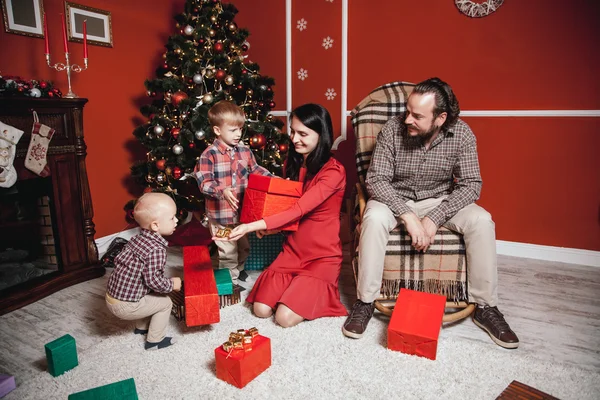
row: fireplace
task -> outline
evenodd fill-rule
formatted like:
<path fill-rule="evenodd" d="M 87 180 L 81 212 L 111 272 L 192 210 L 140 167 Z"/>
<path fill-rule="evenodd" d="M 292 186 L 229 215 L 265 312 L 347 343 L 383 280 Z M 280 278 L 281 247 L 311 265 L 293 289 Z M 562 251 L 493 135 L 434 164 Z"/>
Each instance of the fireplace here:
<path fill-rule="evenodd" d="M 59 271 L 59 253 L 56 248 L 58 240 L 53 223 L 56 219 L 53 207 L 53 196 L 51 183 L 48 177 L 17 182 L 12 188 L 0 190 L 0 291 L 5 289 L 42 276 Z"/>
<path fill-rule="evenodd" d="M 0 188 L 0 315 L 26 305 L 65 287 L 104 275 L 104 268 L 98 263 L 98 254 L 94 239 L 93 211 L 85 165 L 86 145 L 83 136 L 83 108 L 88 99 L 0 98 L 0 121 L 25 132 L 17 144 L 14 166 L 18 176 L 16 183 L 11 188 Z M 29 144 L 34 110 L 38 113 L 40 122 L 56 129 L 48 150 L 47 159 L 50 172 L 49 177 L 41 177 L 24 168 L 24 159 Z"/>

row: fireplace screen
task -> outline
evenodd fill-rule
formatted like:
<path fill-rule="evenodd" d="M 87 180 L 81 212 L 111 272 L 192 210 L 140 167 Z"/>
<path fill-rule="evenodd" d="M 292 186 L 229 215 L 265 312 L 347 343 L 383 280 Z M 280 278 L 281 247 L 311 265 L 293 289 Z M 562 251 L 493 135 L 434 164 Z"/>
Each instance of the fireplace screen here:
<path fill-rule="evenodd" d="M 52 203 L 52 187 L 50 178 L 38 178 L 19 181 L 10 188 L 0 190 L 0 291 L 38 277 L 58 271 L 60 265 L 58 245 L 53 224 L 56 220 Z"/>

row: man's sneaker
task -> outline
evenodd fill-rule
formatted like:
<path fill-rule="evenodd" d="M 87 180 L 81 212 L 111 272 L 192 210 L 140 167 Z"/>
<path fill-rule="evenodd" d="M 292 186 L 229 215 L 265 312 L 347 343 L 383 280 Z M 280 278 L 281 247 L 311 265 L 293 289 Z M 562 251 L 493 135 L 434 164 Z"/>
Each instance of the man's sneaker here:
<path fill-rule="evenodd" d="M 509 349 L 516 349 L 519 345 L 519 339 L 505 320 L 503 314 L 495 307 L 485 306 L 483 307 L 477 306 L 473 316 L 473 320 L 475 324 L 487 332 L 495 343 L 502 347 Z"/>
<path fill-rule="evenodd" d="M 374 303 L 365 303 L 358 299 L 353 306 L 352 310 L 345 322 L 342 329 L 344 335 L 348 337 L 358 339 L 362 337 L 373 314 L 374 310 Z"/>

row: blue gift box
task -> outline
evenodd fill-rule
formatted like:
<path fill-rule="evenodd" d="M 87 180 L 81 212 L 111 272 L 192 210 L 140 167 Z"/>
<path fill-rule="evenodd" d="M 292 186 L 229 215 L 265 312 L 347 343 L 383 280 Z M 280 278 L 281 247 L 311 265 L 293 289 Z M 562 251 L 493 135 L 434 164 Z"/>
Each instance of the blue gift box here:
<path fill-rule="evenodd" d="M 246 261 L 245 266 L 245 270 L 262 270 L 268 266 L 274 261 L 281 251 L 285 240 L 285 236 L 283 233 L 279 233 L 271 235 L 267 235 L 260 239 L 256 237 L 255 232 L 248 235 L 250 247 L 250 254 Z"/>

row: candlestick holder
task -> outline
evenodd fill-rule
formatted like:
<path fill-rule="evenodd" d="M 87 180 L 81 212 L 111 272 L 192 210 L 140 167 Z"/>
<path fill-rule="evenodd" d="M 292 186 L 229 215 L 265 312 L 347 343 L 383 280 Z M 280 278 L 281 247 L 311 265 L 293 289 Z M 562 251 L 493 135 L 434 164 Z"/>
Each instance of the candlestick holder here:
<path fill-rule="evenodd" d="M 84 58 L 84 68 L 77 64 L 70 65 L 69 53 L 67 52 L 65 55 L 66 63 L 57 63 L 51 66 L 51 61 L 50 54 L 45 54 L 47 63 L 48 66 L 58 71 L 62 71 L 66 70 L 67 74 L 68 84 L 68 93 L 62 97 L 66 98 L 79 98 L 72 90 L 71 81 L 71 72 L 75 72 L 80 73 L 88 68 L 88 58 Z"/>

